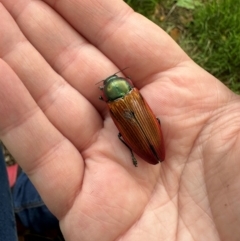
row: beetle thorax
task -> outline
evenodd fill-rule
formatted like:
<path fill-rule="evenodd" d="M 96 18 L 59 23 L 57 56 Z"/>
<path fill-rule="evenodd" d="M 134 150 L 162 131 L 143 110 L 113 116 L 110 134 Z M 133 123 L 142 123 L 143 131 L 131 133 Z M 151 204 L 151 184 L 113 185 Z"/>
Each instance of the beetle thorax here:
<path fill-rule="evenodd" d="M 113 101 L 119 98 L 121 98 L 123 97 L 131 91 L 132 87 L 129 82 L 125 79 L 117 76 L 111 76 L 104 81 L 104 87 L 103 91 L 105 96 L 108 101 Z"/>

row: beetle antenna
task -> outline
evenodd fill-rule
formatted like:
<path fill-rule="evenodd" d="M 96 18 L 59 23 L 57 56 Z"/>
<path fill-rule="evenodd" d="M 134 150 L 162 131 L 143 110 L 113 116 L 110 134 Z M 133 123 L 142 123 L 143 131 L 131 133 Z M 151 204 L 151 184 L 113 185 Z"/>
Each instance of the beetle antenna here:
<path fill-rule="evenodd" d="M 122 69 L 114 74 L 112 75 L 115 75 L 131 67 L 126 67 Z"/>
<path fill-rule="evenodd" d="M 122 69 L 110 76 L 113 76 L 131 67 L 126 67 Z M 96 85 L 104 81 L 106 79 L 102 80 L 96 83 L 95 85 Z"/>

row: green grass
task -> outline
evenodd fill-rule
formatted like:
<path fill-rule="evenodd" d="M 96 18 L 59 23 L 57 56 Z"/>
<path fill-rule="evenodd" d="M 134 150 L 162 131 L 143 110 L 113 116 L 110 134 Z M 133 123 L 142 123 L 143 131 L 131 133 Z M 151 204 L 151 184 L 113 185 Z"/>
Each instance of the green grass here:
<path fill-rule="evenodd" d="M 240 93 L 240 2 L 233 0 L 180 0 L 176 1 L 172 0 L 128 0 L 127 3 L 136 11 L 144 15 L 159 25 L 172 36 L 193 60 L 209 72 L 218 78 L 228 86 L 236 93 Z"/>
<path fill-rule="evenodd" d="M 125 0 L 126 3 L 130 6 L 137 12 L 145 16 L 151 20 L 153 20 L 152 18 L 154 14 L 155 8 L 158 2 L 158 0 Z"/>
<path fill-rule="evenodd" d="M 182 46 L 198 64 L 221 80 L 226 84 L 234 91 L 239 93 L 240 87 L 240 12 L 240 2 L 233 0 L 213 0 L 207 2 L 200 8 L 193 12 L 193 21 L 187 28 L 188 36 L 184 37 L 181 44 Z"/>

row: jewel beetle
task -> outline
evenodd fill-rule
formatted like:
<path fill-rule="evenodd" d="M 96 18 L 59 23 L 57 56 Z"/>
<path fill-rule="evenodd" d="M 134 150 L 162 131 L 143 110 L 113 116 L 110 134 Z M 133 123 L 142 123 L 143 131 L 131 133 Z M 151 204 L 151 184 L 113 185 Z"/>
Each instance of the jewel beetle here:
<path fill-rule="evenodd" d="M 107 103 L 111 116 L 115 124 L 119 131 L 119 138 L 129 149 L 131 153 L 133 164 L 137 167 L 137 161 L 133 153 L 134 152 L 143 159 L 149 163 L 154 165 L 165 160 L 165 153 L 164 144 L 160 121 L 153 113 L 151 109 L 137 88 L 134 87 L 130 79 L 118 76 L 119 71 L 103 80 L 103 85 L 98 88 L 102 91 L 102 96 L 98 97 Z"/>

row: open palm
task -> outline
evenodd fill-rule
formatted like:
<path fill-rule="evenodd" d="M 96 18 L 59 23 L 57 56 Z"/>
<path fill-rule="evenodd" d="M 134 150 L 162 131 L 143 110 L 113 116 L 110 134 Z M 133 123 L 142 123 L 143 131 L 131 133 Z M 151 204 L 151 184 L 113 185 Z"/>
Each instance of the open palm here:
<path fill-rule="evenodd" d="M 48 207 L 58 218 L 65 239 L 70 241 L 99 240 L 205 240 L 239 240 L 240 236 L 240 174 L 240 99 L 216 79 L 192 62 L 189 58 L 166 33 L 143 17 L 135 13 L 122 1 L 62 1 L 1 0 L 0 11 L 0 87 L 0 137 L 33 182 Z M 155 115 L 161 119 L 167 157 L 163 163 L 153 166 L 138 157 L 138 168 L 133 167 L 129 150 L 117 139 L 118 132 L 109 115 L 106 104 L 98 100 L 100 93 L 95 83 L 125 67 L 130 67 L 123 73 L 131 78 L 134 84 L 140 91 L 151 107 Z"/>

